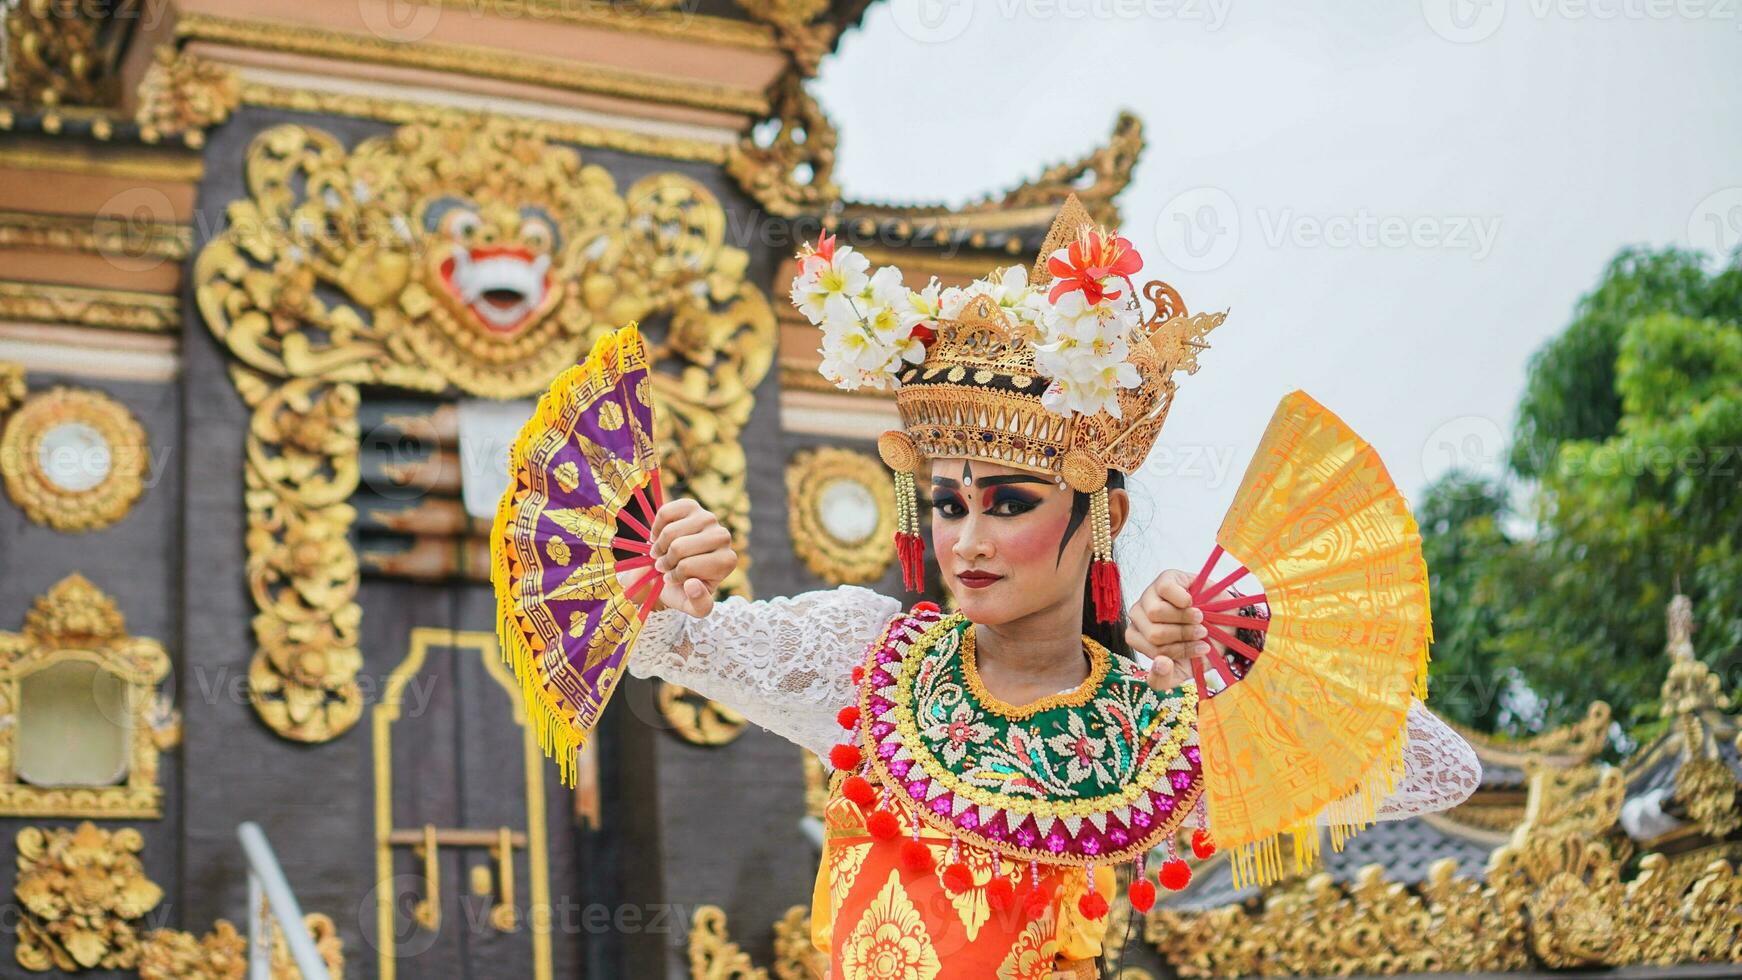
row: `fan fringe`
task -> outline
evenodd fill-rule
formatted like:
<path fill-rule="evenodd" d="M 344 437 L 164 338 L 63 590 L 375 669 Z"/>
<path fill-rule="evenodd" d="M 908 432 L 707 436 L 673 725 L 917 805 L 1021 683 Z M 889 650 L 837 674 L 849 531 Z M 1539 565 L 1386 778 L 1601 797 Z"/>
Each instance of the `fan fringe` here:
<path fill-rule="evenodd" d="M 538 654 L 530 646 L 523 631 L 513 628 L 519 617 L 519 600 L 510 590 L 510 558 L 506 544 L 508 527 L 513 521 L 520 486 L 513 483 L 500 499 L 491 532 L 492 584 L 497 600 L 497 634 L 501 656 L 519 681 L 526 718 L 545 757 L 556 759 L 563 786 L 573 788 L 577 780 L 579 751 L 587 744 L 587 733 L 577 729 L 568 718 L 560 716 L 543 694 L 544 685 L 538 671 Z M 561 421 L 580 379 L 602 370 L 605 365 L 618 363 L 620 348 L 639 344 L 638 325 L 633 323 L 600 338 L 584 361 L 565 369 L 539 398 L 533 417 L 521 429 L 510 449 L 508 468 L 512 481 L 521 469 L 538 435 Z M 606 577 L 609 588 L 621 588 L 614 577 Z"/>

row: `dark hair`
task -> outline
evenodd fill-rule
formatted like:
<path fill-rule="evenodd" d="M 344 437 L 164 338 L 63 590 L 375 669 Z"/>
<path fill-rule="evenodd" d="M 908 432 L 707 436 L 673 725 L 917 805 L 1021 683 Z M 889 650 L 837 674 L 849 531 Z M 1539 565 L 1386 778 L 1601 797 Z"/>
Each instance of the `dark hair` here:
<path fill-rule="evenodd" d="M 1085 578 L 1083 595 L 1082 632 L 1118 655 L 1130 657 L 1131 651 L 1125 638 L 1126 620 L 1123 602 L 1115 622 L 1101 623 L 1096 620 L 1091 588 L 1093 563 Z M 1073 495 L 1071 515 L 1065 534 L 1066 541 L 1086 520 L 1090 509 L 1091 495 L 1077 490 Z M 1109 490 L 1125 487 L 1125 475 L 1117 470 L 1108 470 L 1107 486 Z"/>

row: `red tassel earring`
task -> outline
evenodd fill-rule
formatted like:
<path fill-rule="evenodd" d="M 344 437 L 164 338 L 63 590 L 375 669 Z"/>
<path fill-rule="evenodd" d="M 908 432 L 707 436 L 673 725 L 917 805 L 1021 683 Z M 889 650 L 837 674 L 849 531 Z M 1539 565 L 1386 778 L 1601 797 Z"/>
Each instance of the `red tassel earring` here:
<path fill-rule="evenodd" d="M 1113 559 L 1111 526 L 1106 486 L 1102 486 L 1090 494 L 1090 519 L 1092 535 L 1091 590 L 1097 623 L 1112 623 L 1117 621 L 1122 609 L 1122 593 L 1118 568 Z"/>
<path fill-rule="evenodd" d="M 896 494 L 897 526 L 895 537 L 897 557 L 901 567 L 904 589 L 913 592 L 924 592 L 924 540 L 920 532 L 916 488 L 913 473 L 907 470 L 897 470 L 894 477 Z"/>

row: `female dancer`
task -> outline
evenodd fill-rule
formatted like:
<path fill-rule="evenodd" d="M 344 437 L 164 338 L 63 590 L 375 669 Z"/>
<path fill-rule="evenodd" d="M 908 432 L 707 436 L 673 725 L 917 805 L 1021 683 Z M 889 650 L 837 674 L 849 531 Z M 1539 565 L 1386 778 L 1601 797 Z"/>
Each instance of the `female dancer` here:
<path fill-rule="evenodd" d="M 1045 302 L 1019 269 L 955 292 L 899 290 L 828 239 L 805 256 L 793 298 L 824 327 L 824 373 L 873 384 L 879 371 L 897 379 L 903 426 L 879 443 L 905 494 L 922 484 L 930 502 L 930 537 L 955 612 L 896 600 L 854 585 L 754 603 L 734 597 L 715 603 L 714 589 L 737 566 L 729 534 L 704 507 L 674 498 L 656 512 L 651 551 L 662 573 L 657 609 L 646 621 L 627 666 L 698 691 L 822 757 L 834 768 L 812 906 L 812 941 L 828 955 L 832 978 L 1095 977 L 1116 862 L 1135 865 L 1128 898 L 1142 911 L 1154 903 L 1153 851 L 1164 853 L 1159 882 L 1181 888 L 1189 877 L 1176 834 L 1192 827 L 1191 847 L 1200 858 L 1215 851 L 1201 798 L 1193 659 L 1214 655 L 1228 662 L 1236 682 L 1262 637 L 1218 632 L 1187 594 L 1191 575 L 1169 570 L 1152 581 L 1127 606 L 1120 599 L 1110 546 L 1128 516 L 1124 475 L 1140 463 L 1161 426 L 1154 406 L 1170 396 L 1183 346 L 1126 319 L 1111 283 L 1131 275 L 1125 240 L 1083 230 L 1067 248 L 1043 249 L 1055 289 Z M 1372 819 L 1400 819 L 1462 802 L 1480 777 L 1471 748 L 1418 700 L 1411 701 L 1402 780 L 1380 799 Z M 1096 364 L 1062 360 L 1070 344 L 1046 346 L 1047 328 L 1074 316 L 1083 357 L 1111 357 L 1092 332 L 1111 320 L 1124 350 L 1095 389 Z M 909 498 L 902 508 L 900 554 L 910 584 L 918 584 L 918 512 Z"/>

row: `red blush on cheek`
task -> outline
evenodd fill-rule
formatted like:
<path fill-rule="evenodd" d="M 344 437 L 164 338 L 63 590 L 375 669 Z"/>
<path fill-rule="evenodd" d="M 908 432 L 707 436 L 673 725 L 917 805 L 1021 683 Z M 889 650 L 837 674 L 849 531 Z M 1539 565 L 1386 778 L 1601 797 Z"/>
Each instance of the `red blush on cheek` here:
<path fill-rule="evenodd" d="M 1037 568 L 1049 571 L 1054 568 L 1059 552 L 1059 543 L 1069 522 L 1069 507 L 1053 508 L 1055 515 L 1021 522 L 1007 534 L 1000 536 L 997 544 L 999 556 L 1012 567 Z"/>

